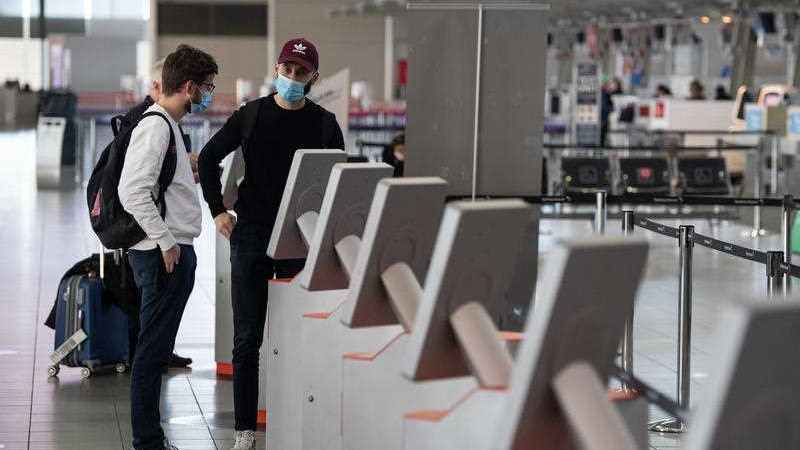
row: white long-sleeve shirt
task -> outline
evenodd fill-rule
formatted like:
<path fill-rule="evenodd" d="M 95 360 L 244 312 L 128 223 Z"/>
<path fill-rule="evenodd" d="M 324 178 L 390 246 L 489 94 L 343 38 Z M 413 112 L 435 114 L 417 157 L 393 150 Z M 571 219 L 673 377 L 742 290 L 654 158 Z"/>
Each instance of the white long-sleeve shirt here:
<path fill-rule="evenodd" d="M 137 250 L 151 250 L 159 246 L 163 252 L 178 244 L 192 245 L 194 239 L 200 235 L 202 224 L 202 213 L 194 178 L 179 127 L 165 109 L 156 103 L 146 110 L 159 112 L 168 118 L 174 132 L 177 157 L 177 162 L 175 175 L 165 194 L 166 214 L 165 220 L 161 218 L 160 210 L 155 204 L 152 198 L 158 198 L 158 179 L 167 150 L 170 136 L 167 124 L 160 116 L 145 117 L 132 132 L 118 188 L 118 193 L 124 209 L 131 214 L 147 235 L 145 239 L 130 248 Z"/>

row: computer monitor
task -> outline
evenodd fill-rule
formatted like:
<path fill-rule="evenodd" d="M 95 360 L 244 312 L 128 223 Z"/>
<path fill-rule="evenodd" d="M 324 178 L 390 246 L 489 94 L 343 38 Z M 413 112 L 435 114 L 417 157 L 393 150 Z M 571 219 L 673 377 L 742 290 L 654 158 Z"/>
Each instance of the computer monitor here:
<path fill-rule="evenodd" d="M 340 150 L 298 150 L 294 156 L 270 241 L 268 245 L 267 255 L 274 259 L 297 259 L 306 257 L 308 249 L 300 230 L 297 220 L 306 213 L 313 212 L 319 213 L 330 174 L 334 165 L 345 161 L 347 156 L 345 152 Z"/>
<path fill-rule="evenodd" d="M 499 448 L 526 448 L 535 441 L 540 448 L 573 448 L 556 445 L 569 438 L 568 426 L 561 416 L 550 383 L 561 369 L 577 360 L 586 361 L 594 367 L 603 382 L 607 381 L 622 336 L 625 321 L 631 312 L 639 283 L 647 260 L 648 244 L 642 237 L 597 237 L 563 240 L 547 258 L 540 293 L 526 323 L 525 337 L 518 351 L 506 407 L 508 415 L 498 422 L 496 441 L 500 444 Z"/>
<path fill-rule="evenodd" d="M 800 448 L 800 354 L 797 350 L 797 344 L 800 340 L 800 304 L 793 302 L 766 304 L 762 298 L 746 303 L 732 304 L 725 308 L 718 321 L 722 326 L 718 327 L 710 377 L 704 385 L 704 399 L 695 412 L 685 447 L 690 450 L 737 449 L 779 450 Z"/>
<path fill-rule="evenodd" d="M 397 324 L 398 320 L 393 310 L 381 277 L 388 268 L 399 262 L 407 264 L 420 284 L 424 285 L 424 279 L 432 253 L 445 204 L 447 182 L 437 177 L 383 179 L 378 183 L 364 231 L 361 247 L 350 284 L 350 288 L 342 316 L 342 323 L 353 328 Z"/>
<path fill-rule="evenodd" d="M 610 191 L 610 178 L 611 174 L 609 158 L 579 157 L 566 157 L 561 160 L 562 189 L 565 194 L 586 193 L 592 193 L 603 190 Z"/>
<path fill-rule="evenodd" d="M 341 240 L 349 236 L 360 239 L 364 229 L 375 189 L 380 180 L 392 176 L 393 167 L 383 163 L 341 163 L 333 166 L 328 184 L 323 199 L 316 228 L 309 246 L 308 257 L 305 268 L 300 275 L 300 285 L 311 291 L 322 290 L 344 289 L 349 286 L 349 276 L 338 255 L 336 247 Z M 357 255 L 359 245 L 355 240 L 350 252 Z"/>
<path fill-rule="evenodd" d="M 662 157 L 634 157 L 630 158 L 620 158 L 619 163 L 621 176 L 620 181 L 622 190 L 625 194 L 632 195 L 644 194 L 669 195 L 671 191 L 670 176 L 668 160 Z"/>
<path fill-rule="evenodd" d="M 469 365 L 450 324 L 450 315 L 467 303 L 476 302 L 482 305 L 498 327 L 503 312 L 504 296 L 508 290 L 527 223 L 532 218 L 530 206 L 520 200 L 494 200 L 478 202 L 452 202 L 446 207 L 425 281 L 424 289 L 407 349 L 404 375 L 413 380 L 429 380 L 471 375 Z"/>
<path fill-rule="evenodd" d="M 677 166 L 680 184 L 683 195 L 727 195 L 731 192 L 731 187 L 730 175 L 727 169 L 726 159 L 719 157 L 684 157 L 677 159 Z"/>

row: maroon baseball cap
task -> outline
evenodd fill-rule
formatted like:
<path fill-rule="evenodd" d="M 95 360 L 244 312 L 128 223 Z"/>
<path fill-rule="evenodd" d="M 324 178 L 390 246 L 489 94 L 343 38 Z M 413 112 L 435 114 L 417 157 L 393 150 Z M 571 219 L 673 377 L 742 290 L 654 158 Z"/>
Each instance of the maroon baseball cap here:
<path fill-rule="evenodd" d="M 315 45 L 311 42 L 302 38 L 290 40 L 284 44 L 277 62 L 280 64 L 288 62 L 294 62 L 299 64 L 311 72 L 318 72 L 318 54 Z"/>

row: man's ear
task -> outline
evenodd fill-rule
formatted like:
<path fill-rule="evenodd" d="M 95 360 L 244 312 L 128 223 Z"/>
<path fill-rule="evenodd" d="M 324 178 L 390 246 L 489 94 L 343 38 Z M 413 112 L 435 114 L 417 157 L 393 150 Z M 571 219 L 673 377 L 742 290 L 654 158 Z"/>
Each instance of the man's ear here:
<path fill-rule="evenodd" d="M 312 85 L 316 84 L 319 80 L 319 72 L 315 72 L 308 84 L 308 85 Z"/>
<path fill-rule="evenodd" d="M 195 83 L 191 80 L 188 80 L 184 83 L 182 91 L 187 93 L 192 96 L 192 87 L 197 84 Z"/>

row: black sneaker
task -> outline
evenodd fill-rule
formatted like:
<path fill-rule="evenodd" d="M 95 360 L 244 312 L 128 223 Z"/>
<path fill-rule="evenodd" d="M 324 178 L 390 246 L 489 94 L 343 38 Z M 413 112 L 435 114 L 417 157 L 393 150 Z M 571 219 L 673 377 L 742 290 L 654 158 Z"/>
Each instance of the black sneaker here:
<path fill-rule="evenodd" d="M 182 357 L 174 353 L 170 357 L 169 367 L 176 368 L 181 368 L 186 367 L 192 364 L 193 360 L 187 357 Z"/>

